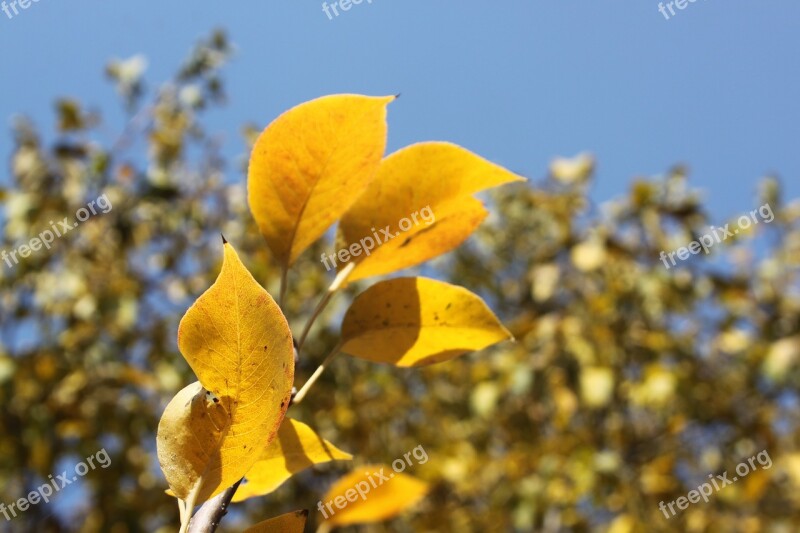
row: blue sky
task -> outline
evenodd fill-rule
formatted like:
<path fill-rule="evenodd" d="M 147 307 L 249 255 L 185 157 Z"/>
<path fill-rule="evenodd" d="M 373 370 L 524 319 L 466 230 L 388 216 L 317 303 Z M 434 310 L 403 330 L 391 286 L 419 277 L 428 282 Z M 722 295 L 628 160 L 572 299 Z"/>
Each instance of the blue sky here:
<path fill-rule="evenodd" d="M 389 151 L 419 140 L 451 140 L 533 179 L 542 177 L 551 158 L 587 150 L 597 155 L 599 166 L 593 197 L 602 202 L 623 193 L 634 176 L 660 174 L 677 162 L 691 167 L 690 182 L 703 190 L 717 220 L 749 210 L 754 202 L 755 179 L 773 171 L 782 177 L 790 197 L 800 197 L 800 64 L 800 3 L 793 1 L 698 0 L 667 21 L 658 11 L 658 1 L 489 1 L 367 0 L 330 21 L 317 0 L 276 0 L 229 3 L 208 0 L 112 2 L 97 0 L 40 0 L 10 19 L 0 11 L 0 115 L 6 130 L 0 138 L 0 154 L 5 158 L 10 149 L 7 123 L 12 114 L 23 112 L 51 130 L 52 102 L 59 95 L 74 96 L 105 111 L 114 132 L 124 123 L 112 86 L 103 78 L 102 68 L 109 58 L 143 53 L 149 60 L 147 79 L 154 83 L 170 75 L 195 41 L 217 26 L 226 29 L 239 50 L 225 74 L 230 103 L 209 115 L 210 126 L 224 134 L 226 154 L 234 156 L 243 152 L 239 129 L 245 121 L 264 125 L 293 104 L 328 93 L 403 94 L 391 107 Z"/>

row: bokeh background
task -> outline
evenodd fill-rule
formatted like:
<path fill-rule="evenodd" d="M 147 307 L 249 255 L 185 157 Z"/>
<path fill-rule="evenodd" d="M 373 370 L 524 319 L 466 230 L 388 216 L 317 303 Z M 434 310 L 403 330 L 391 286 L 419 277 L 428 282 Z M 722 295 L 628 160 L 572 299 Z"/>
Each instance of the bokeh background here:
<path fill-rule="evenodd" d="M 11 19 L 0 11 L 0 82 L 2 248 L 10 250 L 105 192 L 114 207 L 12 269 L 0 264 L 0 499 L 7 504 L 99 449 L 108 449 L 113 466 L 91 472 L 48 505 L 39 504 L 0 528 L 9 531 L 172 531 L 178 518 L 154 455 L 154 431 L 166 401 L 193 378 L 175 345 L 175 328 L 185 309 L 217 276 L 222 231 L 269 290 L 277 292 L 277 272 L 246 208 L 244 170 L 253 136 L 285 108 L 327 93 L 402 94 L 389 110 L 389 151 L 420 140 L 452 140 L 530 179 L 486 198 L 494 214 L 467 246 L 419 270 L 481 293 L 514 333 L 518 342 L 412 373 L 341 358 L 293 415 L 365 462 L 389 462 L 421 443 L 431 458 L 412 472 L 436 487 L 422 506 L 397 520 L 352 531 L 796 531 L 800 525 L 800 455 L 798 445 L 800 330 L 800 187 L 797 4 L 785 0 L 766 3 L 697 1 L 666 21 L 653 0 L 617 5 L 589 2 L 441 2 L 373 0 L 329 20 L 318 1 L 276 1 L 235 7 L 211 1 L 121 4 L 41 0 Z M 294 478 L 270 497 L 235 506 L 225 531 L 316 502 L 347 466 L 332 463 Z M 776 218 L 668 271 L 657 257 L 768 202 Z M 334 246 L 328 240 L 307 253 L 292 274 L 286 313 L 297 333 L 330 278 L 316 259 Z M 658 508 L 764 449 L 774 462 L 668 521 Z M 297 374 L 303 382 L 336 339 L 338 321 L 358 286 L 336 300 L 315 329 Z M 596 162 L 567 174 L 550 171 L 552 158 L 590 151 Z"/>

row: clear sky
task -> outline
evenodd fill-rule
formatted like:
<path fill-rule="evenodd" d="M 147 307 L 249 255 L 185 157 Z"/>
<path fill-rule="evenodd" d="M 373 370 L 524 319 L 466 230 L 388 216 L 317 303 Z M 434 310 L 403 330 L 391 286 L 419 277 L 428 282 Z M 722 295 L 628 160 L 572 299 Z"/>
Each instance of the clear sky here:
<path fill-rule="evenodd" d="M 148 81 L 160 81 L 172 74 L 193 43 L 216 26 L 226 29 L 239 51 L 225 74 L 230 104 L 209 116 L 213 128 L 224 133 L 226 154 L 233 156 L 243 152 L 239 129 L 245 121 L 264 125 L 293 104 L 328 93 L 403 94 L 391 107 L 389 151 L 419 140 L 451 140 L 533 179 L 543 176 L 551 157 L 589 150 L 598 156 L 599 166 L 593 197 L 602 202 L 623 193 L 634 176 L 660 174 L 677 162 L 691 167 L 690 183 L 704 190 L 715 217 L 720 219 L 745 212 L 754 202 L 755 179 L 769 172 L 780 174 L 792 197 L 800 196 L 800 30 L 800 4 L 795 0 L 696 0 L 667 20 L 654 0 L 603 1 L 593 0 L 491 0 L 366 0 L 330 21 L 318 0 L 274 0 L 226 2 L 208 0 L 112 2 L 97 0 L 40 0 L 10 19 L 0 11 L 0 116 L 6 129 L 0 140 L 2 158 L 9 153 L 8 119 L 16 112 L 26 113 L 51 132 L 53 98 L 68 94 L 103 110 L 116 132 L 124 122 L 111 85 L 103 78 L 102 69 L 108 59 L 142 53 L 149 59 Z"/>

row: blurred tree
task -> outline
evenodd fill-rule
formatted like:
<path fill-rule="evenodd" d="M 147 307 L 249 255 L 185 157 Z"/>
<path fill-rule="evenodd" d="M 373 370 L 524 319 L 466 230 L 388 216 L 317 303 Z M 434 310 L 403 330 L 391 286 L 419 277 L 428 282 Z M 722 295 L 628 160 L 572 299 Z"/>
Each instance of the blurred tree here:
<path fill-rule="evenodd" d="M 431 459 L 410 472 L 435 486 L 417 512 L 362 531 L 613 531 L 795 531 L 800 527 L 799 374 L 800 344 L 800 203 L 783 200 L 777 179 L 763 179 L 756 207 L 769 203 L 776 218 L 715 245 L 710 256 L 699 255 L 668 269 L 658 257 L 709 232 L 699 193 L 688 188 L 685 170 L 677 167 L 660 179 L 636 179 L 625 196 L 596 209 L 587 197 L 594 161 L 586 157 L 553 163 L 550 174 L 537 183 L 506 188 L 492 195 L 495 215 L 458 251 L 433 263 L 428 272 L 482 293 L 515 335 L 518 342 L 469 356 L 468 360 L 409 371 L 342 357 L 317 383 L 314 394 L 290 413 L 344 449 L 372 461 L 389 461 L 422 444 Z M 165 404 L 192 376 L 175 343 L 177 321 L 191 302 L 212 283 L 219 269 L 219 232 L 235 243 L 249 269 L 275 295 L 281 277 L 247 211 L 242 168 L 226 169 L 217 138 L 203 126 L 204 110 L 225 101 L 220 71 L 233 50 L 224 34 L 218 31 L 197 46 L 174 79 L 150 94 L 142 81 L 147 61 L 140 57 L 112 62 L 107 68 L 131 120 L 116 141 L 101 141 L 102 117 L 74 99 L 56 103 L 56 140 L 45 144 L 29 121 L 15 124 L 9 183 L 2 189 L 2 248 L 9 251 L 105 193 L 114 207 L 13 266 L 0 269 L 0 501 L 10 503 L 101 448 L 108 450 L 112 466 L 94 470 L 50 503 L 36 505 L 4 525 L 15 531 L 169 531 L 179 520 L 154 454 L 154 433 Z M 312 508 L 344 467 L 329 463 L 295 477 L 268 498 L 236 504 L 225 525 L 230 529 L 300 507 Z M 296 332 L 331 279 L 316 259 L 334 245 L 322 242 L 300 258 L 289 281 L 292 290 L 284 309 Z M 658 503 L 672 501 L 764 449 L 773 463 L 667 520 Z M 298 381 L 305 380 L 335 343 L 345 298 L 336 298 L 319 321 L 298 365 Z M 244 127 L 245 153 L 260 128 Z"/>

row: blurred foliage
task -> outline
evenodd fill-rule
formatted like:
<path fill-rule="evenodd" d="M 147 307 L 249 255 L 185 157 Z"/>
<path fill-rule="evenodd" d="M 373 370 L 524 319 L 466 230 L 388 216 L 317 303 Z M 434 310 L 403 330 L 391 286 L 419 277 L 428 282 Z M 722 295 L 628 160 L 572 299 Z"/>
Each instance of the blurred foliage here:
<path fill-rule="evenodd" d="M 344 529 L 348 531 L 548 531 L 692 531 L 792 532 L 800 529 L 800 396 L 800 283 L 800 202 L 783 199 L 778 179 L 764 178 L 754 205 L 731 209 L 737 216 L 769 201 L 776 218 L 668 270 L 659 259 L 660 251 L 671 251 L 707 232 L 710 222 L 698 192 L 689 188 L 684 168 L 676 168 L 659 178 L 636 178 L 624 196 L 597 208 L 588 198 L 594 162 L 584 156 L 575 161 L 556 160 L 550 174 L 531 185 L 514 185 L 492 194 L 493 214 L 468 244 L 429 267 L 428 272 L 481 293 L 513 332 L 518 342 L 436 366 L 408 371 L 341 357 L 319 381 L 311 395 L 288 413 L 365 462 L 389 462 L 422 444 L 431 459 L 408 470 L 434 487 L 417 512 L 382 525 Z M 7 524 L 15 531 L 169 531 L 179 520 L 154 454 L 154 433 L 165 404 L 193 376 L 175 347 L 176 321 L 217 276 L 221 255 L 220 232 L 235 244 L 247 267 L 276 295 L 280 276 L 247 209 L 242 165 L 226 166 L 217 137 L 203 126 L 204 111 L 225 101 L 221 71 L 233 48 L 219 31 L 198 45 L 173 80 L 148 93 L 143 82 L 145 59 L 114 60 L 107 68 L 131 120 L 116 139 L 108 140 L 101 115 L 72 99 L 57 102 L 53 141 L 45 142 L 31 122 L 20 119 L 14 126 L 9 180 L 2 188 L 2 249 L 11 250 L 105 192 L 114 206 L 12 268 L 0 268 L 0 501 L 10 503 L 104 446 L 113 460 L 109 468 L 93 470 L 50 504 L 37 504 Z M 293 478 L 268 498 L 235 504 L 224 530 L 303 507 L 314 527 L 316 503 L 346 466 L 330 463 Z M 334 247 L 331 241 L 315 244 L 293 268 L 285 311 L 296 333 L 331 280 L 316 258 Z M 756 471 L 667 521 L 657 504 L 674 499 L 762 450 L 768 450 L 773 468 Z M 335 343 L 346 297 L 339 295 L 313 330 L 297 368 L 301 384 Z M 245 127 L 245 154 L 258 128 Z"/>

